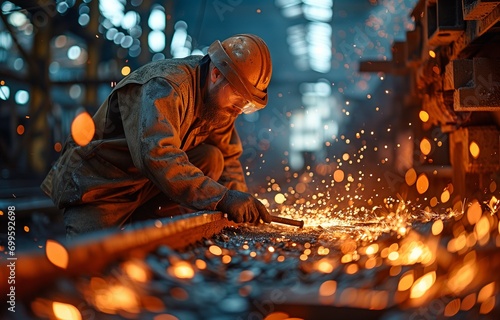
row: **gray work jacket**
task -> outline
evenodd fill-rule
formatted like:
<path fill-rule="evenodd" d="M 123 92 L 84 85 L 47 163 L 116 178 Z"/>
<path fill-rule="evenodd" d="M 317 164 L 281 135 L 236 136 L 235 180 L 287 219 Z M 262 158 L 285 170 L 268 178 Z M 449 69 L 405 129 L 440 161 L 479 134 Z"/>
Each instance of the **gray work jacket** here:
<path fill-rule="evenodd" d="M 234 122 L 222 128 L 210 128 L 201 132 L 204 121 L 197 116 L 203 106 L 200 89 L 200 55 L 179 59 L 168 59 L 150 63 L 138 69 L 120 81 L 93 117 L 96 132 L 91 142 L 85 146 L 78 146 L 71 137 L 66 142 L 60 157 L 51 169 L 41 186 L 42 190 L 51 197 L 55 204 L 60 208 L 94 202 L 125 201 L 149 182 L 153 182 L 166 196 L 182 205 L 201 210 L 215 210 L 217 204 L 229 188 L 247 192 L 243 171 L 239 159 L 242 152 L 242 145 L 234 126 Z M 211 179 L 190 163 L 185 152 L 203 142 L 217 146 L 224 155 L 224 170 L 218 182 Z"/>

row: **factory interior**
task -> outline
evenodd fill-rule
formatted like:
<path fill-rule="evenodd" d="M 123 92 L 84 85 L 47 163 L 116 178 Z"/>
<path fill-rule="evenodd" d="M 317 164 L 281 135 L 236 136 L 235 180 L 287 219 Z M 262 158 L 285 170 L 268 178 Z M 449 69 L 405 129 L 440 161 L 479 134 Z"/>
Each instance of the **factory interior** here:
<path fill-rule="evenodd" d="M 0 199 L 1 297 L 0 319 L 112 320 L 117 319 L 181 320 L 202 319 L 386 319 L 500 319 L 500 48 L 500 1 L 484 0 L 58 0 L 0 0 Z M 108 229 L 87 234 L 73 241 L 66 240 L 62 212 L 39 187 L 62 152 L 67 137 L 93 129 L 77 121 L 84 115 L 92 116 L 121 79 L 151 61 L 206 54 L 211 43 L 238 34 L 256 34 L 267 43 L 272 59 L 272 77 L 269 85 L 267 108 L 237 117 L 236 126 L 244 149 L 240 159 L 250 193 L 264 203 L 271 215 L 299 221 L 301 226 L 276 223 L 257 225 L 233 223 L 220 211 L 203 211 L 135 223 L 124 230 Z"/>

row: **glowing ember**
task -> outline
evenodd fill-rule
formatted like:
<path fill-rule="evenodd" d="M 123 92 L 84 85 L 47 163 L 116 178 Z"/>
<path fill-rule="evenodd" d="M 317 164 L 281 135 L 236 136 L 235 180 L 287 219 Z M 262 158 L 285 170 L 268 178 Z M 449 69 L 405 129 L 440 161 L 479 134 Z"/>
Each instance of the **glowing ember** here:
<path fill-rule="evenodd" d="M 189 262 L 183 261 L 178 261 L 171 264 L 173 265 L 168 268 L 168 273 L 173 276 L 180 279 L 190 279 L 194 277 L 195 273 L 195 272 L 192 266 Z"/>
<path fill-rule="evenodd" d="M 496 301 L 495 297 L 491 297 L 489 298 L 481 304 L 479 313 L 482 314 L 487 314 L 491 312 L 494 309 L 495 305 L 495 301 Z"/>
<path fill-rule="evenodd" d="M 334 265 L 329 261 L 325 259 L 322 259 L 316 263 L 316 269 L 321 272 L 324 273 L 331 273 L 334 269 Z"/>
<path fill-rule="evenodd" d="M 414 282 L 414 277 L 412 269 L 402 276 L 398 284 L 398 291 L 404 291 L 409 290 L 412 286 Z"/>
<path fill-rule="evenodd" d="M 25 127 L 22 125 L 18 125 L 16 129 L 16 131 L 18 134 L 19 135 L 23 135 L 25 131 Z"/>
<path fill-rule="evenodd" d="M 92 117 L 87 112 L 83 112 L 78 115 L 73 121 L 71 125 L 71 134 L 74 140 L 78 145 L 83 146 L 87 145 L 92 139 L 94 135 L 95 131 L 95 126 Z"/>
<path fill-rule="evenodd" d="M 379 249 L 379 248 L 378 244 L 375 243 L 370 245 L 366 248 L 366 254 L 368 255 L 372 255 L 377 253 Z"/>
<path fill-rule="evenodd" d="M 49 261 L 56 266 L 66 270 L 67 267 L 69 262 L 69 258 L 67 250 L 59 243 L 53 240 L 47 240 L 46 245 L 46 255 Z"/>
<path fill-rule="evenodd" d="M 433 223 L 432 228 L 432 234 L 435 235 L 439 235 L 443 230 L 444 226 L 442 220 L 437 220 Z"/>
<path fill-rule="evenodd" d="M 284 195 L 280 193 L 279 193 L 275 195 L 274 200 L 277 204 L 282 204 L 286 199 Z"/>
<path fill-rule="evenodd" d="M 484 214 L 477 223 L 474 228 L 474 231 L 478 240 L 481 241 L 484 237 L 489 237 L 490 225 L 488 217 Z"/>
<path fill-rule="evenodd" d="M 123 285 L 111 285 L 95 292 L 93 297 L 96 308 L 105 313 L 114 314 L 121 310 L 131 313 L 135 314 L 139 312 L 139 303 L 138 298 L 136 294 L 132 289 L 127 287 Z"/>
<path fill-rule="evenodd" d="M 195 262 L 197 268 L 201 270 L 202 270 L 206 269 L 207 265 L 205 261 L 200 259 L 197 259 Z"/>
<path fill-rule="evenodd" d="M 431 143 L 430 143 L 429 139 L 425 138 L 421 140 L 420 145 L 420 149 L 422 153 L 422 154 L 426 155 L 430 154 L 430 153 L 432 149 Z"/>
<path fill-rule="evenodd" d="M 339 169 L 335 171 L 333 175 L 334 180 L 339 183 L 343 181 L 344 179 L 344 172 L 341 170 Z"/>
<path fill-rule="evenodd" d="M 463 310 L 467 311 L 473 308 L 473 307 L 476 303 L 476 293 L 472 293 L 463 298 L 461 306 L 461 310 Z"/>
<path fill-rule="evenodd" d="M 465 265 L 455 267 L 451 272 L 449 277 L 448 284 L 449 287 L 453 292 L 458 293 L 465 289 L 472 281 L 476 275 L 478 270 L 476 265 L 474 261 L 469 262 L 464 264 Z"/>
<path fill-rule="evenodd" d="M 124 263 L 122 267 L 128 276 L 132 279 L 138 282 L 145 282 L 149 280 L 149 273 L 147 270 L 147 268 L 142 261 L 128 261 Z"/>
<path fill-rule="evenodd" d="M 433 271 L 426 274 L 420 278 L 416 280 L 412 286 L 410 296 L 410 298 L 414 299 L 422 297 L 431 287 L 434 283 L 436 279 L 436 275 L 435 271 Z"/>
<path fill-rule="evenodd" d="M 483 287 L 479 292 L 477 299 L 477 303 L 481 303 L 485 301 L 489 298 L 494 295 L 495 291 L 495 284 L 496 283 L 492 282 Z"/>
<path fill-rule="evenodd" d="M 74 306 L 69 304 L 57 302 L 53 302 L 52 304 L 53 312 L 56 318 L 62 320 L 81 320 L 82 318 L 80 311 Z"/>
<path fill-rule="evenodd" d="M 230 257 L 232 256 L 227 255 L 223 255 L 221 261 L 222 259 L 222 263 L 226 264 L 230 263 L 232 258 Z"/>
<path fill-rule="evenodd" d="M 430 116 L 429 115 L 426 111 L 422 110 L 419 113 L 419 117 L 421 121 L 425 123 L 425 122 L 429 121 Z"/>
<path fill-rule="evenodd" d="M 455 315 L 459 312 L 460 308 L 460 299 L 454 299 L 447 304 L 444 311 L 444 316 L 447 317 L 451 317 Z"/>
<path fill-rule="evenodd" d="M 417 180 L 416 184 L 418 193 L 422 194 L 426 192 L 428 190 L 429 186 L 429 181 L 426 175 L 427 174 L 420 174 L 417 179 Z"/>
<path fill-rule="evenodd" d="M 254 277 L 254 273 L 250 270 L 244 270 L 240 273 L 239 280 L 241 282 L 247 282 L 253 279 Z"/>
<path fill-rule="evenodd" d="M 474 225 L 475 224 L 481 219 L 482 213 L 481 205 L 477 201 L 473 201 L 467 211 L 467 219 L 470 225 Z"/>
<path fill-rule="evenodd" d="M 412 186 L 417 180 L 417 175 L 416 171 L 412 168 L 408 170 L 405 175 L 405 180 L 408 186 Z"/>
<path fill-rule="evenodd" d="M 450 198 L 450 191 L 448 190 L 444 190 L 442 194 L 441 195 L 441 202 L 444 203 L 448 202 Z"/>
<path fill-rule="evenodd" d="M 213 245 L 209 247 L 209 251 L 214 255 L 218 256 L 222 255 L 222 249 L 220 247 Z"/>
<path fill-rule="evenodd" d="M 334 295 L 337 289 L 337 282 L 333 280 L 329 280 L 322 283 L 319 289 L 319 295 L 322 296 L 330 296 Z"/>
<path fill-rule="evenodd" d="M 473 158 L 476 159 L 479 157 L 480 153 L 480 148 L 478 144 L 474 141 L 472 141 L 469 146 L 469 151 Z"/>

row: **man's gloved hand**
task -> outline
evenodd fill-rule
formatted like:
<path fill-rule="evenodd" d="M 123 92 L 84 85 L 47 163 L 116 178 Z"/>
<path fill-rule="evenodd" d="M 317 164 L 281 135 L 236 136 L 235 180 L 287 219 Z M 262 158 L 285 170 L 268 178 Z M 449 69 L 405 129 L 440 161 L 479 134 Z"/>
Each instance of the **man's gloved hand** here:
<path fill-rule="evenodd" d="M 217 209 L 227 214 L 229 219 L 238 223 L 246 222 L 255 223 L 262 219 L 264 222 L 271 223 L 271 217 L 265 206 L 257 199 L 250 194 L 235 190 L 228 190 L 224 196 L 217 205 Z"/>

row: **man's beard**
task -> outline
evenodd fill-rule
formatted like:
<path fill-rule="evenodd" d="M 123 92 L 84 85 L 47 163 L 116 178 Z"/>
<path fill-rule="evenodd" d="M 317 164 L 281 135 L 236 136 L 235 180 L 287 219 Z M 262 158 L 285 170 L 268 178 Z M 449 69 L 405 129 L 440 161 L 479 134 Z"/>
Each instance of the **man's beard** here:
<path fill-rule="evenodd" d="M 216 97 L 222 88 L 222 83 L 218 83 L 214 88 L 212 93 L 205 96 L 203 100 L 203 107 L 201 113 L 202 118 L 210 127 L 215 128 L 223 127 L 227 125 L 233 121 L 233 118 L 230 117 L 228 113 L 224 111 L 222 107 L 217 103 Z"/>

